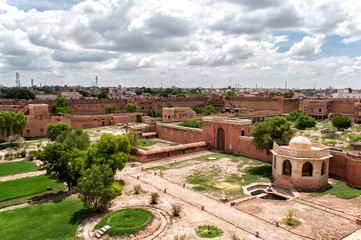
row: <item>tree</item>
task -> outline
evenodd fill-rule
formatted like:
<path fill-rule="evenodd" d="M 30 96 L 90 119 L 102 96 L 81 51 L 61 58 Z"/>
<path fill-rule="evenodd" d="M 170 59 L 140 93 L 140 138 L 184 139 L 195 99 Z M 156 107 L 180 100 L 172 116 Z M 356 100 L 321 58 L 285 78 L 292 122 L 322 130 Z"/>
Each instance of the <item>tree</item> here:
<path fill-rule="evenodd" d="M 194 110 L 196 114 L 199 114 L 200 112 L 199 108 L 196 106 L 192 108 L 193 112 Z"/>
<path fill-rule="evenodd" d="M 137 132 L 135 131 L 131 131 L 126 134 L 126 135 L 128 138 L 130 142 L 131 146 L 136 147 L 138 145 L 139 137 Z"/>
<path fill-rule="evenodd" d="M 111 105 L 109 105 L 105 106 L 105 113 L 114 113 L 116 111 L 117 105 L 113 104 Z"/>
<path fill-rule="evenodd" d="M 293 91 L 287 91 L 289 92 L 285 92 L 283 96 L 285 98 L 292 98 L 293 96 Z"/>
<path fill-rule="evenodd" d="M 296 119 L 295 126 L 297 129 L 301 129 L 303 130 L 307 128 L 315 127 L 316 126 L 316 122 L 315 119 L 307 115 L 301 115 L 297 120 Z"/>
<path fill-rule="evenodd" d="M 336 116 L 338 117 L 334 117 L 332 121 L 332 125 L 338 129 L 339 130 L 343 130 L 348 128 L 352 126 L 352 121 L 349 117 L 345 116 Z"/>
<path fill-rule="evenodd" d="M 139 109 L 139 105 L 138 107 L 137 103 L 127 103 L 126 108 L 126 112 L 132 113 L 133 112 L 137 112 Z"/>
<path fill-rule="evenodd" d="M 89 97 L 89 93 L 87 91 L 83 90 L 80 90 L 76 91 L 83 95 L 83 97 Z"/>
<path fill-rule="evenodd" d="M 262 122 L 257 122 L 252 125 L 250 135 L 254 137 L 253 142 L 257 149 L 262 151 L 265 150 L 267 151 L 267 154 L 269 154 L 274 142 L 275 142 L 279 145 L 287 144 L 292 137 L 294 133 L 291 128 L 291 122 L 287 121 L 286 117 L 275 116 L 277 117 L 271 117 Z"/>
<path fill-rule="evenodd" d="M 16 113 L 3 110 L 3 111 L 0 112 L 0 132 L 2 133 L 6 132 L 7 137 L 14 135 L 21 135 L 22 132 L 27 123 L 27 117 L 22 113 Z"/>
<path fill-rule="evenodd" d="M 286 116 L 287 120 L 294 122 L 301 116 L 305 116 L 306 114 L 306 113 L 298 109 L 296 110 L 295 110 L 291 112 Z"/>
<path fill-rule="evenodd" d="M 168 102 L 168 106 L 169 108 L 173 108 L 175 106 L 174 103 L 170 102 Z"/>
<path fill-rule="evenodd" d="M 88 133 L 87 133 L 81 129 L 73 129 L 72 131 L 68 132 L 63 132 L 63 134 L 61 134 L 66 136 L 63 136 L 59 137 L 55 140 L 59 142 L 59 139 L 63 140 L 62 143 L 63 143 L 71 150 L 77 149 L 82 150 L 87 150 L 90 145 L 90 139 Z"/>
<path fill-rule="evenodd" d="M 104 90 L 102 91 L 97 95 L 98 99 L 107 99 L 108 97 L 107 92 Z"/>
<path fill-rule="evenodd" d="M 228 91 L 223 95 L 228 96 L 237 96 L 237 95 L 234 89 Z"/>
<path fill-rule="evenodd" d="M 59 122 L 55 124 L 48 124 L 47 129 L 47 139 L 48 137 L 51 141 L 55 141 L 56 140 L 58 136 L 62 135 L 64 132 L 68 133 L 73 129 L 68 124 L 61 122 Z M 65 135 L 64 138 L 65 140 Z"/>
<path fill-rule="evenodd" d="M 118 170 L 122 170 L 125 166 L 125 165 L 128 160 L 128 155 L 131 149 L 131 145 L 127 136 L 120 136 L 122 135 L 115 136 L 112 134 L 103 134 L 99 141 L 99 142 L 93 144 L 88 148 L 88 152 L 87 156 L 86 165 L 87 168 L 91 167 L 93 164 L 102 165 L 107 165 L 111 168 L 114 174 Z"/>
<path fill-rule="evenodd" d="M 203 114 L 204 115 L 208 115 L 215 114 L 216 113 L 215 108 L 211 105 L 207 105 L 205 110 Z"/>
<path fill-rule="evenodd" d="M 117 194 L 112 190 L 112 186 L 114 182 L 113 171 L 106 165 L 93 165 L 92 167 L 83 171 L 81 177 L 78 182 L 76 190 L 85 207 L 92 207 L 96 211 L 100 212 L 105 210 L 111 206 L 111 200 L 115 198 Z"/>
<path fill-rule="evenodd" d="M 352 88 L 347 88 L 349 93 L 352 93 L 353 89 L 352 91 Z"/>
<path fill-rule="evenodd" d="M 4 98 L 11 99 L 27 99 L 25 100 L 31 99 L 35 99 L 35 94 L 27 89 L 17 88 L 11 88 L 9 89 L 3 89 L 1 90 L 3 93 Z"/>
<path fill-rule="evenodd" d="M 51 105 L 51 113 L 56 114 L 61 113 L 66 114 L 70 114 L 70 109 L 68 105 L 68 101 L 63 97 L 61 96 L 56 98 L 56 102 L 55 103 Z"/>
<path fill-rule="evenodd" d="M 138 90 L 135 90 L 136 95 L 139 95 L 137 96 L 142 95 L 143 91 L 142 93 L 142 90 L 136 89 Z"/>

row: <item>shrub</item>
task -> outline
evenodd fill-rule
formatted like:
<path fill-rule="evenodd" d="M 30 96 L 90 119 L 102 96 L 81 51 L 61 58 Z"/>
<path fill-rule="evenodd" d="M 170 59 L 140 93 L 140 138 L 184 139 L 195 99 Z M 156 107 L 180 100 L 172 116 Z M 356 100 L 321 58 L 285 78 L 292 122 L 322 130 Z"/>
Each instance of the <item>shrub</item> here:
<path fill-rule="evenodd" d="M 116 194 L 119 195 L 121 195 L 123 187 L 123 185 L 121 185 L 117 182 L 113 182 L 112 186 L 111 187 L 111 191 Z"/>
<path fill-rule="evenodd" d="M 138 184 L 133 187 L 134 193 L 135 194 L 139 194 L 141 191 L 142 190 L 141 185 Z"/>
<path fill-rule="evenodd" d="M 288 121 L 290 121 L 295 122 L 299 117 L 307 115 L 306 114 L 306 113 L 298 109 L 296 110 L 295 110 L 289 113 L 286 117 Z"/>
<path fill-rule="evenodd" d="M 302 115 L 297 119 L 295 123 L 295 127 L 298 129 L 302 129 L 303 130 L 307 128 L 311 128 L 316 126 L 316 124 L 315 119 L 307 115 Z"/>
<path fill-rule="evenodd" d="M 170 108 L 174 107 L 174 103 L 170 102 L 168 102 L 168 107 Z"/>
<path fill-rule="evenodd" d="M 332 125 L 338 129 L 339 130 L 343 130 L 348 128 L 352 126 L 352 121 L 349 117 L 345 116 L 340 116 L 333 118 L 332 123 Z"/>
<path fill-rule="evenodd" d="M 139 109 L 139 105 L 138 107 L 137 103 L 128 103 L 126 106 L 126 112 L 137 112 Z"/>
<path fill-rule="evenodd" d="M 173 238 L 173 240 L 186 240 L 187 238 L 188 237 L 184 234 L 185 235 L 175 235 Z"/>
<path fill-rule="evenodd" d="M 300 223 L 297 219 L 293 218 L 293 215 L 294 213 L 292 209 L 291 208 L 285 216 L 284 221 L 285 225 L 286 224 L 289 226 L 295 227 L 300 225 Z"/>
<path fill-rule="evenodd" d="M 116 110 L 117 106 L 114 104 L 110 105 L 105 106 L 105 113 L 114 113 Z"/>
<path fill-rule="evenodd" d="M 4 156 L 5 159 L 8 160 L 13 160 L 14 158 L 14 154 L 12 153 L 6 153 Z"/>
<path fill-rule="evenodd" d="M 198 121 L 194 119 L 190 119 L 192 120 L 186 120 L 182 123 L 179 124 L 179 126 L 189 127 L 194 128 L 202 128 L 202 121 Z"/>
<path fill-rule="evenodd" d="M 20 152 L 20 156 L 23 158 L 25 158 L 27 154 L 28 153 L 24 150 Z"/>
<path fill-rule="evenodd" d="M 127 136 L 129 140 L 132 147 L 136 147 L 138 145 L 139 137 L 137 132 L 135 131 L 131 131 L 127 133 Z"/>
<path fill-rule="evenodd" d="M 146 126 L 142 131 L 144 133 L 151 132 L 150 126 Z"/>
<path fill-rule="evenodd" d="M 223 234 L 223 230 L 220 229 L 214 226 L 208 225 L 204 225 L 206 226 L 198 226 L 196 230 L 196 234 L 200 237 L 205 238 L 213 238 L 221 236 Z"/>
<path fill-rule="evenodd" d="M 151 196 L 150 204 L 157 204 L 158 203 L 159 195 L 157 192 L 152 192 L 150 196 Z"/>
<path fill-rule="evenodd" d="M 138 160 L 135 156 L 131 155 L 129 155 L 128 158 L 128 162 L 137 162 Z"/>
<path fill-rule="evenodd" d="M 216 112 L 215 108 L 213 108 L 215 107 L 211 105 L 207 105 L 205 110 L 203 114 L 204 115 L 209 115 L 217 113 Z"/>
<path fill-rule="evenodd" d="M 178 203 L 174 204 L 171 205 L 172 209 L 172 215 L 175 217 L 179 217 L 182 210 L 182 205 Z"/>
<path fill-rule="evenodd" d="M 196 106 L 192 108 L 193 112 L 194 110 L 196 114 L 199 114 L 200 112 L 199 108 Z"/>

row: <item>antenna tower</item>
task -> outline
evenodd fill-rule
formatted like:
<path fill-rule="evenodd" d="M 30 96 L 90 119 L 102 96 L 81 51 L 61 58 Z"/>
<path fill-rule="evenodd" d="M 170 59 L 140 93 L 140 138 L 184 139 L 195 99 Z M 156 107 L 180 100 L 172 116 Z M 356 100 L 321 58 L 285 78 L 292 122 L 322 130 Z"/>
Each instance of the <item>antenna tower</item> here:
<path fill-rule="evenodd" d="M 98 87 L 98 76 L 96 74 L 95 79 L 95 86 Z"/>
<path fill-rule="evenodd" d="M 16 72 L 16 87 L 19 88 L 20 88 L 20 79 L 19 78 L 20 76 L 18 72 Z"/>

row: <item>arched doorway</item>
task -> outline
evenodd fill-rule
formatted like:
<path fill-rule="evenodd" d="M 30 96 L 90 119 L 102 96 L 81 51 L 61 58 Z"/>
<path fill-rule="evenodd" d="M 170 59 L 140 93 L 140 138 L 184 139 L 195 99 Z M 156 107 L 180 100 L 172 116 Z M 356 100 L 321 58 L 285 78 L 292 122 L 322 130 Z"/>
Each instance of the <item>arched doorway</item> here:
<path fill-rule="evenodd" d="M 326 161 L 323 161 L 321 171 L 321 175 L 324 175 L 326 172 Z"/>
<path fill-rule="evenodd" d="M 224 151 L 225 149 L 225 133 L 223 129 L 222 128 L 218 128 L 216 131 L 216 148 L 217 150 L 221 150 Z"/>
<path fill-rule="evenodd" d="M 306 162 L 306 164 L 305 162 L 302 168 L 302 176 L 312 176 L 313 174 L 313 167 L 311 163 L 310 162 Z"/>
<path fill-rule="evenodd" d="M 283 163 L 283 170 L 282 174 L 286 176 L 292 176 L 292 166 L 290 161 L 289 160 L 285 160 Z"/>

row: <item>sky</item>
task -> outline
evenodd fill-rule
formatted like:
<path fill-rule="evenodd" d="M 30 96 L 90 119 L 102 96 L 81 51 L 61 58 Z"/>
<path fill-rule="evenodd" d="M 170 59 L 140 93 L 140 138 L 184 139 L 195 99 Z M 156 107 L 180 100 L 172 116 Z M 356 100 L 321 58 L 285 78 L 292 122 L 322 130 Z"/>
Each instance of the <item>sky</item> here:
<path fill-rule="evenodd" d="M 90 86 L 94 84 L 96 75 L 99 80 L 99 86 L 150 87 L 228 87 L 261 87 L 265 88 L 284 87 L 287 81 L 287 88 L 325 88 L 330 86 L 334 88 L 361 88 L 361 1 L 355 0 L 186 0 L 179 1 L 165 0 L 28 0 L 0 0 L 0 84 L 7 86 L 15 86 L 15 75 L 19 71 L 21 86 L 29 86 L 33 78 L 35 85 L 77 85 Z"/>

